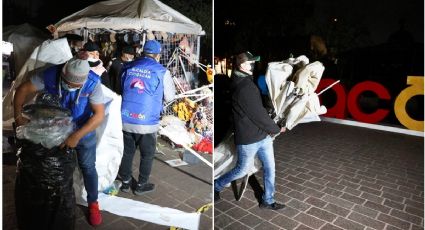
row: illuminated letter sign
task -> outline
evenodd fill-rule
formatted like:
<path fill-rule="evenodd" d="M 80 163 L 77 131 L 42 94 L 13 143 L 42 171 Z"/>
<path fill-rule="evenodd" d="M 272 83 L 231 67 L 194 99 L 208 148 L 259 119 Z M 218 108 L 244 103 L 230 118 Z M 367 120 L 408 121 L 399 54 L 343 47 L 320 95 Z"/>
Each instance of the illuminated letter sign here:
<path fill-rule="evenodd" d="M 424 95 L 424 81 L 423 77 L 413 76 L 407 76 L 407 85 L 411 85 L 404 89 L 397 97 L 395 101 L 394 107 L 394 111 L 396 116 L 400 123 L 407 127 L 408 129 L 420 131 L 424 131 L 424 121 L 418 121 L 411 118 L 408 114 L 406 110 L 406 105 L 409 99 L 416 95 Z"/>
<path fill-rule="evenodd" d="M 386 88 L 384 88 L 381 84 L 374 82 L 370 81 L 367 81 L 356 84 L 350 91 L 348 97 L 348 101 L 347 103 L 348 109 L 353 118 L 359 121 L 369 123 L 376 123 L 382 120 L 388 115 L 389 111 L 382 109 L 378 109 L 374 112 L 370 114 L 364 113 L 359 107 L 357 100 L 359 95 L 365 91 L 371 91 L 375 93 L 380 99 L 384 99 L 388 100 L 392 98 Z"/>

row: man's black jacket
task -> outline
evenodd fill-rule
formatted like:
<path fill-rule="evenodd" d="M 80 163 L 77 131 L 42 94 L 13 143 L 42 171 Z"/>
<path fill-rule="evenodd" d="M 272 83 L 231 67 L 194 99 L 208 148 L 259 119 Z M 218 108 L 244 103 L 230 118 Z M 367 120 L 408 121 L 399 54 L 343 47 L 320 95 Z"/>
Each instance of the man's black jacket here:
<path fill-rule="evenodd" d="M 252 144 L 266 138 L 267 135 L 272 134 L 276 134 L 280 132 L 279 126 L 272 120 L 263 106 L 261 96 L 258 88 L 253 81 L 253 77 L 238 70 L 234 70 L 232 74 L 232 88 L 233 92 L 232 97 L 232 107 L 235 132 L 235 144 L 240 145 Z"/>

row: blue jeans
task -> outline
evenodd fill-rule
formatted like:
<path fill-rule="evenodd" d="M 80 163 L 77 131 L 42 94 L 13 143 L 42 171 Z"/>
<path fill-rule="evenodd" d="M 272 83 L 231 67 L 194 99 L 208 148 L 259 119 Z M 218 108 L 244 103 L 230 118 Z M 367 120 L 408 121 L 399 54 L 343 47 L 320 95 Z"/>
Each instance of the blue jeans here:
<path fill-rule="evenodd" d="M 82 138 L 76 147 L 78 163 L 83 175 L 84 185 L 87 192 L 87 203 L 91 203 L 97 201 L 98 197 L 98 175 L 95 167 L 96 157 L 96 136 L 94 132 L 89 134 Z"/>
<path fill-rule="evenodd" d="M 275 186 L 275 165 L 273 147 L 273 141 L 269 135 L 266 138 L 258 142 L 246 145 L 236 145 L 238 156 L 237 164 L 233 169 L 225 174 L 219 178 L 214 182 L 214 191 L 221 191 L 224 187 L 227 184 L 246 175 L 251 168 L 254 164 L 254 160 L 257 153 L 259 159 L 262 163 L 263 169 L 264 193 L 262 197 L 263 203 L 270 204 L 275 202 L 274 198 Z"/>
<path fill-rule="evenodd" d="M 148 183 L 153 163 L 154 157 L 156 150 L 156 133 L 142 134 L 132 133 L 123 131 L 124 143 L 124 152 L 118 174 L 121 179 L 126 182 L 131 180 L 132 172 L 132 164 L 136 149 L 136 147 L 139 147 L 140 153 L 141 155 L 139 167 L 139 172 L 138 183 L 143 184 Z"/>

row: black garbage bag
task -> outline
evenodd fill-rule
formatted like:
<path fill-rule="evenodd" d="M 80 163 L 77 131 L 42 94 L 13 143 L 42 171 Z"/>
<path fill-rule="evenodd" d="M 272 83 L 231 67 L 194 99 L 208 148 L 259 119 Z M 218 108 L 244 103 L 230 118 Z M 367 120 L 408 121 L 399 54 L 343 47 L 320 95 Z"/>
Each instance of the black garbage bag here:
<path fill-rule="evenodd" d="M 73 186 L 73 174 L 76 163 L 76 149 L 61 149 L 58 147 L 48 149 L 39 144 L 35 144 L 26 140 L 20 140 L 20 147 L 18 151 L 17 174 L 15 188 L 15 202 L 18 227 L 23 230 L 29 229 L 60 230 L 75 229 L 75 196 Z"/>

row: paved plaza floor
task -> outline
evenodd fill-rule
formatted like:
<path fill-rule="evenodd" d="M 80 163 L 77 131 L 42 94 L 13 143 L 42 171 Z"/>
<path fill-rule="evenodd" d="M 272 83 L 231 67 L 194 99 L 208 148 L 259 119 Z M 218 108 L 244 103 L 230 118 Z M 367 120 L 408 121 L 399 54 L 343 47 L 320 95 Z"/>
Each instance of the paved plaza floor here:
<path fill-rule="evenodd" d="M 258 187 L 255 183 L 257 179 L 262 188 L 262 172 L 260 171 L 250 178 L 250 183 L 241 201 L 236 201 L 232 187 L 226 188 L 221 194 L 222 200 L 215 203 L 215 222 L 214 229 L 259 229 L 271 230 L 276 229 L 319 229 L 323 230 L 338 229 L 359 230 L 380 229 L 424 229 L 424 138 L 325 122 L 314 122 L 316 123 L 301 124 L 281 135 L 274 141 L 276 165 L 276 200 L 287 205 L 285 209 L 279 211 L 263 210 L 258 208 Z"/>

